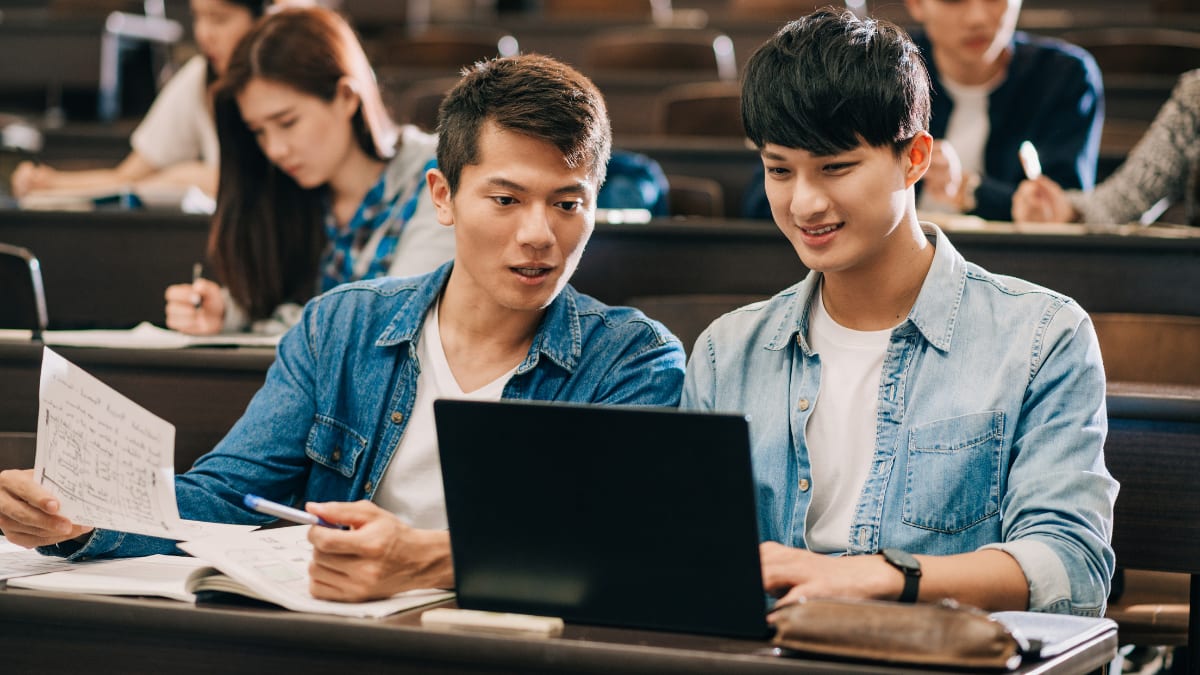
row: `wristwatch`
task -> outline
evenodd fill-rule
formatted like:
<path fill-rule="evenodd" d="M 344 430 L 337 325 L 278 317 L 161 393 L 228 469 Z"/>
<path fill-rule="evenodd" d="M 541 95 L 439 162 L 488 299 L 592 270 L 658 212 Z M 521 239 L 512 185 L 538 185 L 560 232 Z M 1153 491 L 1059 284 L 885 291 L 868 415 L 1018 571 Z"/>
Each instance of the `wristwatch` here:
<path fill-rule="evenodd" d="M 905 583 L 898 601 L 906 603 L 913 603 L 917 601 L 920 577 L 922 573 L 919 561 L 909 553 L 899 549 L 887 548 L 880 551 L 885 561 L 903 573 L 905 577 Z"/>

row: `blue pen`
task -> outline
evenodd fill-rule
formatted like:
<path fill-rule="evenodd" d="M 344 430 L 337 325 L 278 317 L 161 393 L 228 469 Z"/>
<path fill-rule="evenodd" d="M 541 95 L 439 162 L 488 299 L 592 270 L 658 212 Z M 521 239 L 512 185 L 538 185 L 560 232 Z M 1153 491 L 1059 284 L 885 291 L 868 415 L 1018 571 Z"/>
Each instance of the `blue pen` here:
<path fill-rule="evenodd" d="M 301 524 L 318 525 L 330 528 L 344 530 L 351 529 L 347 526 L 331 523 L 313 514 L 290 507 L 250 494 L 246 494 L 243 501 L 245 506 L 249 509 L 295 523 Z"/>

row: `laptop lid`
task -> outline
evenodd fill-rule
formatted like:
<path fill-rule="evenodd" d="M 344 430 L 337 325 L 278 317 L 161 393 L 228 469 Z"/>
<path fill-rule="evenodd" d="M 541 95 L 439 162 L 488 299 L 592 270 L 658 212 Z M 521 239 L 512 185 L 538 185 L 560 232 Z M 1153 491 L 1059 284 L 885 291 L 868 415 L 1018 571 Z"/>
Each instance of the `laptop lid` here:
<path fill-rule="evenodd" d="M 566 621 L 758 638 L 769 634 L 758 550 L 758 538 L 747 419 L 739 415 L 685 412 L 673 409 L 511 401 L 437 400 L 434 405 L 459 606 L 464 608 L 558 616 Z"/>

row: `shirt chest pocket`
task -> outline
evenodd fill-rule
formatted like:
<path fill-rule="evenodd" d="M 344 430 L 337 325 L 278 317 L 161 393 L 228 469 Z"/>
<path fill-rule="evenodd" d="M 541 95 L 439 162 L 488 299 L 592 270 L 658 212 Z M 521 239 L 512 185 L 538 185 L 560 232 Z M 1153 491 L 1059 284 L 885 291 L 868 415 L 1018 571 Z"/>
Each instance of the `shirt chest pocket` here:
<path fill-rule="evenodd" d="M 349 478 L 354 475 L 356 465 L 367 448 L 367 439 L 343 423 L 327 416 L 317 415 L 307 438 L 305 450 L 307 456 L 317 464 Z"/>
<path fill-rule="evenodd" d="M 998 514 L 1000 505 L 1001 463 L 1003 449 L 1004 413 L 1000 411 L 987 411 L 941 420 L 915 427 L 909 433 L 906 479 L 902 520 L 909 525 L 948 534 L 960 532 Z"/>

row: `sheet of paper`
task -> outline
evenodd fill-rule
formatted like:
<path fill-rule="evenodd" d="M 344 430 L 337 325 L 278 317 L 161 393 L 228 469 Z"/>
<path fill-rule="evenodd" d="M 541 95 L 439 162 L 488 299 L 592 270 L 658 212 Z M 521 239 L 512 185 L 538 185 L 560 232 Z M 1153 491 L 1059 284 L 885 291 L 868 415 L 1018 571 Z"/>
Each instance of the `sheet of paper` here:
<path fill-rule="evenodd" d="M 158 327 L 148 322 L 144 322 L 129 330 L 44 331 L 43 338 L 45 344 L 55 346 L 122 348 L 137 349 L 179 349 L 191 347 L 210 347 L 223 346 L 275 348 L 282 335 L 224 334 L 209 336 L 194 336 Z"/>
<path fill-rule="evenodd" d="M 155 416 L 46 347 L 41 372 L 35 470 L 41 484 L 61 499 L 61 513 L 78 524 L 150 535 L 174 538 L 181 526 L 174 491 L 174 426 Z"/>
<path fill-rule="evenodd" d="M 60 558 L 41 555 L 36 550 L 26 549 L 8 541 L 0 535 L 0 581 L 31 575 L 36 575 L 70 568 L 80 565 L 90 564 L 89 562 L 79 563 L 72 563 Z"/>
<path fill-rule="evenodd" d="M 179 547 L 198 558 L 207 561 L 223 573 L 255 591 L 269 601 L 295 611 L 362 617 L 378 617 L 450 598 L 451 592 L 433 589 L 409 591 L 384 600 L 358 603 L 332 602 L 313 598 L 309 592 L 308 565 L 312 557 L 312 550 L 307 538 L 308 526 L 294 526 L 221 537 L 214 537 L 181 543 Z"/>
<path fill-rule="evenodd" d="M 190 557 L 163 555 L 154 555 L 146 557 L 96 561 L 86 565 L 67 563 L 71 568 L 10 580 L 9 586 L 28 589 L 61 592 L 118 595 L 159 596 L 186 602 L 195 602 L 195 594 L 188 590 L 190 577 L 204 570 L 212 568 L 205 562 Z"/>

